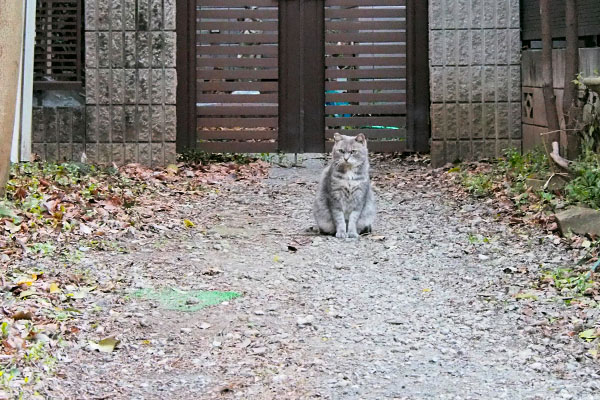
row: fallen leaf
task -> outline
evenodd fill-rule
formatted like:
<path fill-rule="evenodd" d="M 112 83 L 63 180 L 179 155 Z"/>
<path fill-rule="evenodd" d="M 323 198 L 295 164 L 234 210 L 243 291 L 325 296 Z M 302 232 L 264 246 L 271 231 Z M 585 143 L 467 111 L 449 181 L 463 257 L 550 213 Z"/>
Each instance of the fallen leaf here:
<path fill-rule="evenodd" d="M 31 296 L 36 294 L 36 291 L 34 290 L 26 290 L 28 291 L 24 291 L 19 294 L 19 298 L 23 299 L 23 298 Z"/>
<path fill-rule="evenodd" d="M 177 166 L 173 164 L 169 164 L 166 168 L 167 173 L 170 175 L 177 175 L 179 171 L 179 169 Z"/>
<path fill-rule="evenodd" d="M 536 301 L 538 300 L 538 296 L 532 293 L 519 293 L 514 297 L 517 299 L 528 299 Z"/>
<path fill-rule="evenodd" d="M 579 333 L 579 337 L 584 340 L 588 342 L 590 342 L 594 340 L 599 337 L 600 337 L 600 332 L 594 328 L 593 328 L 585 330 Z"/>
<path fill-rule="evenodd" d="M 195 224 L 191 221 L 187 219 L 184 219 L 183 221 L 185 226 L 188 228 L 192 228 L 195 227 Z"/>
<path fill-rule="evenodd" d="M 94 350 L 99 350 L 97 351 L 109 353 L 113 352 L 115 348 L 120 342 L 120 340 L 118 340 L 113 337 L 108 337 L 101 340 L 97 343 L 96 343 L 92 341 L 89 342 L 89 347 Z"/>
<path fill-rule="evenodd" d="M 25 311 L 22 310 L 15 312 L 12 317 L 14 321 L 21 320 L 31 320 L 33 319 L 33 315 L 31 311 Z"/>
<path fill-rule="evenodd" d="M 217 268 L 214 268 L 212 267 L 207 269 L 202 272 L 202 275 L 214 276 L 222 273 L 223 271 Z"/>
<path fill-rule="evenodd" d="M 211 327 L 211 324 L 204 322 L 199 325 L 199 328 L 203 330 L 207 329 Z"/>
<path fill-rule="evenodd" d="M 53 294 L 62 292 L 61 291 L 61 290 L 56 282 L 51 282 L 49 288 L 49 293 Z"/>
<path fill-rule="evenodd" d="M 85 235 L 89 235 L 92 233 L 92 229 L 88 227 L 88 226 L 83 223 L 82 222 L 79 226 L 79 230 L 81 234 Z"/>

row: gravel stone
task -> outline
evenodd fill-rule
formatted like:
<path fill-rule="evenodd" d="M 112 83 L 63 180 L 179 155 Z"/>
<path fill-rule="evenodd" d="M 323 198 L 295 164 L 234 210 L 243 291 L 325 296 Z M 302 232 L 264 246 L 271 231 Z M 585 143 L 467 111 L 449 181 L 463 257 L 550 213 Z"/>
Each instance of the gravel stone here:
<path fill-rule="evenodd" d="M 88 250 L 84 256 L 103 275 L 119 277 L 124 289 L 110 293 L 90 292 L 91 300 L 105 300 L 108 305 L 94 317 L 107 333 L 118 335 L 122 345 L 109 355 L 85 351 L 83 347 L 64 348 L 65 356 L 57 361 L 61 374 L 46 384 L 45 392 L 59 394 L 60 398 L 171 399 L 312 399 L 598 399 L 598 367 L 578 338 L 567 335 L 574 328 L 570 313 L 563 324 L 539 324 L 567 313 L 563 304 L 535 291 L 538 300 L 517 298 L 518 293 L 528 293 L 537 273 L 547 267 L 546 260 L 570 260 L 577 255 L 545 238 L 544 233 L 498 222 L 492 205 L 454 195 L 426 165 L 398 159 L 373 164 L 374 185 L 378 196 L 378 219 L 372 234 L 349 241 L 319 235 L 313 231 L 310 209 L 324 159 L 307 158 L 299 168 L 274 167 L 262 183 L 231 182 L 182 202 L 150 231 L 137 231 L 134 239 L 123 238 L 125 252 Z M 217 290 L 241 292 L 241 297 L 191 313 L 168 310 L 157 302 L 135 297 L 123 302 L 123 294 L 137 287 L 170 287 L 185 290 Z M 189 218 L 192 209 L 196 229 L 172 230 L 161 228 Z M 208 234 L 216 225 L 237 233 L 226 238 Z M 574 313 L 584 326 L 597 314 Z M 141 322 L 131 325 L 130 315 L 143 315 Z M 217 274 L 202 274 L 211 267 L 221 271 Z M 474 241 L 473 237 L 491 239 Z"/>

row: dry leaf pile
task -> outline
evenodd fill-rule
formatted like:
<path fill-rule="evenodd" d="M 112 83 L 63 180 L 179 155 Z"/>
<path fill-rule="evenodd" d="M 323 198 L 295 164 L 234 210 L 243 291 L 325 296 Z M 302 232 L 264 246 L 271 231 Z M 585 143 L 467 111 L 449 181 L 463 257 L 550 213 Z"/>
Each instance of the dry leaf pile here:
<path fill-rule="evenodd" d="M 242 181 L 250 184 L 260 181 L 268 173 L 269 163 L 255 161 L 242 165 L 231 162 L 205 165 L 177 164 L 161 169 L 150 169 L 137 164 L 131 164 L 118 168 L 102 168 L 76 163 L 61 164 L 29 163 L 15 166 L 9 180 L 6 198 L 0 202 L 0 294 L 2 301 L 0 312 L 0 399 L 22 396 L 35 399 L 36 383 L 47 374 L 61 374 L 55 368 L 57 361 L 65 361 L 62 349 L 69 346 L 86 346 L 93 351 L 110 352 L 120 344 L 116 338 L 98 332 L 95 342 L 78 343 L 78 335 L 83 331 L 94 332 L 93 317 L 98 308 L 89 299 L 91 292 L 111 292 L 122 284 L 117 276 L 104 280 L 72 268 L 89 248 L 118 249 L 118 239 L 139 230 L 155 231 L 168 222 L 184 229 L 195 227 L 194 221 L 171 221 L 170 216 L 177 205 L 185 202 L 185 197 L 211 195 L 225 182 Z M 46 263 L 50 258 L 53 265 Z"/>

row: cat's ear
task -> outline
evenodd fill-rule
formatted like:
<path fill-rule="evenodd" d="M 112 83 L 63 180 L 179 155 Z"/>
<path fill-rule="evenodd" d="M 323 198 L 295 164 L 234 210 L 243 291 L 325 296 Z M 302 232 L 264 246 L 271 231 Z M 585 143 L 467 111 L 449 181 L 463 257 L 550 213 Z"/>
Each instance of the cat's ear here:
<path fill-rule="evenodd" d="M 356 137 L 355 140 L 360 143 L 366 144 L 366 138 L 364 134 L 363 133 L 359 133 Z"/>
<path fill-rule="evenodd" d="M 337 142 L 341 140 L 342 138 L 343 137 L 339 134 L 341 133 L 335 132 L 333 136 L 335 142 Z"/>

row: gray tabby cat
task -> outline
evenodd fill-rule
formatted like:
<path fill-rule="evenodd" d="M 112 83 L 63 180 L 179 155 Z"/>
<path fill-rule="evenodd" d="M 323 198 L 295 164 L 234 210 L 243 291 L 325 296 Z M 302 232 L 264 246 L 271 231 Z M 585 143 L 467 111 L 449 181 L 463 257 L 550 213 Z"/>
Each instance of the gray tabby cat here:
<path fill-rule="evenodd" d="M 375 199 L 369 176 L 369 165 L 367 144 L 365 136 L 360 132 L 356 137 L 341 135 L 335 132 L 334 137 L 335 142 L 332 152 L 332 161 L 324 170 L 321 178 L 313 208 L 313 214 L 321 233 L 332 234 L 339 238 L 356 238 L 359 234 L 370 232 L 376 213 Z"/>

